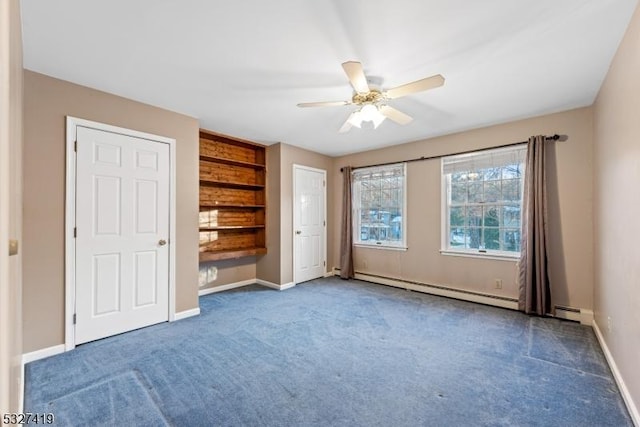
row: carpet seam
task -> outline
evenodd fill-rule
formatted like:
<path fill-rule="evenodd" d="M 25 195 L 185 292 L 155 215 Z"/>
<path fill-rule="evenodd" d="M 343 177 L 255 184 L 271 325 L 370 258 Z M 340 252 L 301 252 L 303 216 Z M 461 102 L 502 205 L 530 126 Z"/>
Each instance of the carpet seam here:
<path fill-rule="evenodd" d="M 539 361 L 548 364 L 569 370 L 574 372 L 581 373 L 594 377 L 607 380 L 610 382 L 611 379 L 606 376 L 603 376 L 595 373 L 582 370 L 571 367 L 547 360 L 528 355 L 522 357 L 526 358 Z"/>
<path fill-rule="evenodd" d="M 169 426 L 174 426 L 174 425 L 163 411 L 157 396 L 155 392 L 155 388 L 149 382 L 144 375 L 138 368 L 133 368 L 129 370 L 132 371 L 149 397 L 160 413 L 165 421 Z"/>

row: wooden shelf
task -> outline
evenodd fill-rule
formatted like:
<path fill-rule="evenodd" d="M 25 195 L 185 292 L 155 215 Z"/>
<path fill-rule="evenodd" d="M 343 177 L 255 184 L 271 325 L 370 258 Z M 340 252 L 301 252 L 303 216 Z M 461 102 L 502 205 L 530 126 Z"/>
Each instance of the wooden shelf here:
<path fill-rule="evenodd" d="M 250 210 L 259 209 L 264 209 L 266 205 L 256 205 L 234 204 L 219 204 L 215 205 L 200 205 L 200 211 L 203 211 L 219 209 L 252 209 Z"/>
<path fill-rule="evenodd" d="M 199 155 L 200 159 L 205 161 L 225 164 L 229 165 L 236 166 L 251 168 L 259 170 L 265 169 L 266 166 L 263 164 L 254 163 L 236 160 L 226 158 L 209 156 L 203 155 Z"/>
<path fill-rule="evenodd" d="M 229 249 L 213 251 L 200 252 L 199 257 L 199 262 L 214 261 L 239 258 L 243 257 L 259 255 L 268 253 L 266 247 L 255 247 L 253 248 L 247 248 Z"/>
<path fill-rule="evenodd" d="M 265 254 L 266 248 L 266 146 L 205 130 L 200 130 L 199 174 L 200 178 L 200 249 L 200 262 L 223 260 Z"/>
<path fill-rule="evenodd" d="M 262 189 L 266 186 L 259 184 L 249 184 L 245 183 L 233 182 L 218 181 L 212 180 L 200 179 L 200 186 L 222 187 L 229 188 L 252 189 Z"/>
<path fill-rule="evenodd" d="M 233 225 L 235 226 L 225 226 L 205 227 L 201 227 L 200 226 L 199 231 L 203 232 L 229 230 L 229 231 L 236 230 L 247 230 L 265 228 L 265 226 L 263 225 L 251 225 L 237 226 Z"/>

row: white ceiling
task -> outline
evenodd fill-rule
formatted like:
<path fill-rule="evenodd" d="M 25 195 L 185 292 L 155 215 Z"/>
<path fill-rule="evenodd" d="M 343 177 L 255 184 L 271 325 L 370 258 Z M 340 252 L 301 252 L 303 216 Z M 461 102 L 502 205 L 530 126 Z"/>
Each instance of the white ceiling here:
<path fill-rule="evenodd" d="M 176 0 L 22 0 L 24 64 L 27 69 L 196 117 L 201 127 L 267 144 L 283 142 L 333 156 L 377 148 L 592 104 L 638 0 L 286 0 Z M 384 89 L 440 73 L 447 79 L 443 87 L 388 102 L 394 107 L 414 117 L 414 121 L 403 127 L 387 119 L 377 130 L 354 128 L 347 134 L 337 133 L 354 106 L 298 109 L 298 102 L 349 100 L 353 92 L 340 65 L 347 60 L 361 61 L 367 75 L 382 77 Z"/>

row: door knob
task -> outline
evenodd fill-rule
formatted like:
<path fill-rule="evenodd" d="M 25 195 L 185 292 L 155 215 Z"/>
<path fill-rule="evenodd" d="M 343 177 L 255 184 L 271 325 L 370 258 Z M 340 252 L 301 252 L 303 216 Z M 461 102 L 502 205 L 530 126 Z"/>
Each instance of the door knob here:
<path fill-rule="evenodd" d="M 301 234 L 301 230 L 296 230 L 296 234 L 299 235 Z"/>
<path fill-rule="evenodd" d="M 162 246 L 166 245 L 167 241 L 163 239 L 160 239 L 158 243 L 160 245 L 158 246 Z"/>

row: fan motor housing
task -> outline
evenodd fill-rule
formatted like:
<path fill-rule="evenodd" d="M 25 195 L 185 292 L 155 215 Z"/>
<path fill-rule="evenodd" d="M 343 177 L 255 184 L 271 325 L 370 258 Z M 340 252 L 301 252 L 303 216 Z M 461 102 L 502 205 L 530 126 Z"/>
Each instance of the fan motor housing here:
<path fill-rule="evenodd" d="M 363 104 L 374 103 L 378 102 L 384 99 L 383 95 L 380 91 L 376 90 L 372 90 L 367 93 L 362 94 L 360 93 L 355 93 L 352 98 L 352 102 L 359 105 Z"/>

